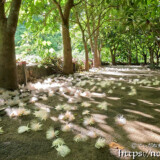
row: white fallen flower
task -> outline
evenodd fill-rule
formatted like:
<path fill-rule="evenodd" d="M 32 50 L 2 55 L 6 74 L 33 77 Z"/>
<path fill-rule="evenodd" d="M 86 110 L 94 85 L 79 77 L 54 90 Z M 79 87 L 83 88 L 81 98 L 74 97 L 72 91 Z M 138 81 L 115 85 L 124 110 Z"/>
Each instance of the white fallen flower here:
<path fill-rule="evenodd" d="M 84 110 L 82 113 L 82 115 L 89 115 L 90 113 L 90 111 L 88 110 Z"/>
<path fill-rule="evenodd" d="M 54 91 L 49 91 L 48 94 L 49 97 L 53 97 L 54 95 Z"/>
<path fill-rule="evenodd" d="M 48 100 L 48 98 L 45 94 L 39 98 L 43 100 L 46 101 Z"/>
<path fill-rule="evenodd" d="M 53 138 L 58 136 L 59 132 L 58 130 L 55 131 L 52 127 L 51 128 L 47 130 L 46 134 L 46 138 L 49 139 L 53 139 Z"/>
<path fill-rule="evenodd" d="M 0 128 L 0 134 L 3 134 L 4 132 L 1 126 Z"/>
<path fill-rule="evenodd" d="M 106 139 L 104 138 L 98 138 L 98 140 L 96 142 L 95 147 L 99 149 L 102 148 L 104 148 L 106 145 Z"/>
<path fill-rule="evenodd" d="M 20 107 L 21 108 L 13 108 L 7 107 L 9 108 L 5 109 L 6 112 L 9 117 L 20 117 L 21 116 L 30 114 L 30 110 L 28 110 L 24 108 Z"/>
<path fill-rule="evenodd" d="M 67 132 L 71 131 L 71 129 L 72 125 L 70 124 L 66 124 L 61 126 L 63 127 L 61 128 L 63 132 Z"/>
<path fill-rule="evenodd" d="M 21 107 L 15 110 L 16 113 L 17 111 L 17 116 L 19 117 L 25 115 L 29 115 L 30 114 L 30 110 L 28 110 L 24 108 Z M 15 116 L 16 116 L 16 115 L 15 114 Z"/>
<path fill-rule="evenodd" d="M 58 111 L 64 110 L 63 109 L 63 105 L 58 105 L 54 108 Z"/>
<path fill-rule="evenodd" d="M 72 139 L 76 142 L 84 142 L 88 140 L 88 137 L 86 135 L 80 134 L 78 134 Z"/>
<path fill-rule="evenodd" d="M 64 114 L 60 114 L 58 117 L 59 120 L 64 120 L 65 119 L 65 115 Z"/>
<path fill-rule="evenodd" d="M 20 107 L 25 107 L 26 105 L 26 103 L 21 102 L 17 105 Z"/>
<path fill-rule="evenodd" d="M 64 140 L 62 138 L 59 138 L 55 139 L 52 143 L 52 147 L 57 147 L 65 144 Z"/>
<path fill-rule="evenodd" d="M 30 103 L 34 103 L 38 101 L 38 98 L 37 97 L 33 97 L 30 99 Z"/>
<path fill-rule="evenodd" d="M 81 105 L 84 107 L 90 107 L 91 105 L 91 104 L 87 102 L 83 102 Z"/>
<path fill-rule="evenodd" d="M 123 115 L 118 115 L 115 119 L 116 123 L 121 126 L 125 125 L 126 123 L 126 117 L 125 119 Z"/>
<path fill-rule="evenodd" d="M 71 151 L 68 146 L 64 145 L 61 145 L 59 146 L 55 149 L 59 152 L 57 153 L 63 157 L 67 156 Z"/>
<path fill-rule="evenodd" d="M 133 87 L 131 87 L 131 91 L 127 94 L 131 96 L 137 95 L 137 92 L 135 88 Z"/>
<path fill-rule="evenodd" d="M 81 96 L 87 98 L 91 98 L 91 92 L 87 91 L 86 91 L 82 93 L 81 92 Z"/>
<path fill-rule="evenodd" d="M 75 117 L 70 111 L 67 111 L 64 116 L 64 119 L 71 121 L 72 121 L 76 118 Z"/>
<path fill-rule="evenodd" d="M 0 106 L 3 106 L 5 103 L 4 99 L 1 99 L 0 97 Z"/>
<path fill-rule="evenodd" d="M 122 90 L 125 90 L 127 88 L 125 87 L 121 87 Z"/>
<path fill-rule="evenodd" d="M 64 104 L 63 107 L 64 110 L 66 111 L 71 110 L 72 106 L 68 104 Z"/>
<path fill-rule="evenodd" d="M 107 110 L 107 102 L 103 102 L 101 103 L 97 106 L 97 107 L 101 109 L 102 110 Z"/>
<path fill-rule="evenodd" d="M 33 122 L 35 121 L 31 122 L 30 128 L 32 129 L 30 130 L 37 131 L 42 130 L 42 124 L 38 122 Z"/>
<path fill-rule="evenodd" d="M 110 89 L 108 92 L 110 94 L 114 93 L 112 92 L 114 91 Z"/>
<path fill-rule="evenodd" d="M 18 133 L 20 134 L 26 132 L 27 132 L 31 129 L 27 126 L 20 126 L 18 129 Z"/>
<path fill-rule="evenodd" d="M 92 131 L 89 131 L 88 134 L 89 137 L 93 138 L 97 138 L 97 136 L 96 132 Z"/>
<path fill-rule="evenodd" d="M 95 122 L 94 118 L 92 117 L 84 117 L 84 122 L 82 123 L 86 126 L 89 125 L 93 125 Z"/>
<path fill-rule="evenodd" d="M 34 113 L 35 117 L 40 118 L 42 120 L 46 120 L 47 119 L 49 115 L 48 114 L 45 110 L 38 110 L 40 111 L 35 111 Z"/>

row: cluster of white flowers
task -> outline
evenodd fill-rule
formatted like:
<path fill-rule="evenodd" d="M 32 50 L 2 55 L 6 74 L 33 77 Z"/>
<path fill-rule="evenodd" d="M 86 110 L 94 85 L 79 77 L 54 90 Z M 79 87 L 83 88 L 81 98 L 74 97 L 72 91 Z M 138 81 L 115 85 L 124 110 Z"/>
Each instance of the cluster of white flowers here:
<path fill-rule="evenodd" d="M 59 132 L 57 129 L 55 132 L 54 128 L 51 127 L 51 128 L 47 130 L 46 134 L 46 138 L 49 139 L 53 139 L 53 138 L 58 136 Z"/>
<path fill-rule="evenodd" d="M 75 142 L 84 142 L 88 140 L 88 137 L 86 135 L 80 134 L 78 134 L 73 138 Z"/>
<path fill-rule="evenodd" d="M 130 96 L 138 95 L 137 94 L 137 93 L 136 89 L 132 86 L 131 87 L 130 86 L 131 90 L 128 94 Z"/>
<path fill-rule="evenodd" d="M 99 149 L 102 148 L 104 148 L 105 147 L 107 143 L 106 144 L 106 139 L 101 137 L 97 139 L 99 140 L 96 141 L 95 147 Z"/>
<path fill-rule="evenodd" d="M 86 126 L 89 125 L 93 125 L 95 122 L 94 118 L 92 117 L 84 117 L 84 122 L 82 123 Z"/>
<path fill-rule="evenodd" d="M 63 132 L 67 132 L 71 131 L 72 127 L 72 126 L 69 122 L 68 124 L 62 125 L 61 129 Z"/>
<path fill-rule="evenodd" d="M 34 116 L 38 118 L 41 120 L 45 120 L 49 117 L 48 112 L 47 112 L 44 110 L 38 110 L 40 111 L 36 111 L 32 114 L 36 115 Z"/>
<path fill-rule="evenodd" d="M 97 107 L 102 110 L 107 110 L 107 104 L 108 106 L 107 102 L 101 102 L 100 105 L 99 103 Z"/>

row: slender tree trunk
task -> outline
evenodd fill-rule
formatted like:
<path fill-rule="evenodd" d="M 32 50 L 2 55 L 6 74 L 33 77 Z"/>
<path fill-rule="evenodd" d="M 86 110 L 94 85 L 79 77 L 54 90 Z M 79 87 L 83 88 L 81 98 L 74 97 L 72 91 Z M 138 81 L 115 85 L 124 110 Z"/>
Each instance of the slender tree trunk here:
<path fill-rule="evenodd" d="M 149 48 L 150 58 L 150 64 L 153 65 L 154 63 L 154 54 L 152 48 Z"/>
<path fill-rule="evenodd" d="M 99 62 L 98 61 L 99 64 L 97 65 L 101 66 L 101 49 L 98 49 L 97 52 L 98 52 L 98 56 Z"/>
<path fill-rule="evenodd" d="M 131 52 L 130 50 L 129 53 L 128 60 L 130 66 L 132 62 Z"/>
<path fill-rule="evenodd" d="M 85 50 L 85 70 L 88 71 L 89 71 L 89 60 L 88 51 L 87 42 L 85 41 L 83 41 L 84 46 Z"/>
<path fill-rule="evenodd" d="M 159 55 L 156 55 L 157 61 L 157 66 L 159 66 Z"/>
<path fill-rule="evenodd" d="M 136 48 L 136 64 L 138 64 L 139 63 L 138 58 L 138 53 Z"/>
<path fill-rule="evenodd" d="M 69 31 L 69 27 L 68 26 L 63 24 L 62 26 L 62 30 L 63 44 L 63 51 L 64 63 L 63 70 L 64 74 L 71 74 L 73 73 L 73 69 L 72 56 L 71 40 Z"/>
<path fill-rule="evenodd" d="M 112 58 L 112 65 L 116 65 L 115 56 L 115 54 L 111 54 Z"/>
<path fill-rule="evenodd" d="M 143 54 L 144 59 L 144 63 L 146 66 L 147 62 L 147 55 L 145 54 Z"/>
<path fill-rule="evenodd" d="M 101 67 L 99 65 L 99 60 L 98 51 L 98 47 L 97 38 L 95 36 L 94 41 L 94 63 L 93 64 L 95 68 Z"/>

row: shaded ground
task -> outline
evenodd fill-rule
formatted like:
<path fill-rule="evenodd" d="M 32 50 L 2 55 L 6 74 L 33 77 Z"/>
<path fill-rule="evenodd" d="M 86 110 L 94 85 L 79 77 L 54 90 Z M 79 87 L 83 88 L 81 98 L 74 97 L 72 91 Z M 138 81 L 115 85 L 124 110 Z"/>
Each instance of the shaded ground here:
<path fill-rule="evenodd" d="M 64 111 L 58 111 L 54 108 L 60 104 L 67 104 L 69 97 L 74 97 L 63 93 L 56 91 L 53 97 L 49 97 L 47 101 L 40 100 L 34 104 L 29 104 L 25 107 L 34 111 L 37 107 L 41 108 L 49 108 L 50 112 L 50 117 L 45 121 L 43 121 L 43 130 L 36 132 L 31 131 L 27 133 L 19 134 L 17 132 L 18 127 L 22 125 L 26 125 L 35 118 L 33 114 L 19 118 L 11 118 L 6 115 L 1 117 L 0 125 L 4 130 L 4 134 L 0 135 L 0 160 L 59 160 L 63 159 L 70 160 L 113 160 L 120 159 L 119 154 L 117 149 L 110 148 L 109 145 L 113 141 L 124 147 L 128 151 L 142 151 L 146 153 L 149 151 L 155 151 L 156 154 L 160 149 L 160 101 L 160 76 L 159 71 L 151 71 L 145 68 L 139 67 L 117 66 L 119 67 L 110 67 L 97 70 L 92 70 L 88 73 L 75 74 L 72 78 L 72 76 L 67 77 L 61 76 L 50 77 L 53 83 L 62 83 L 66 82 L 72 86 L 80 90 L 107 94 L 103 97 L 78 97 L 79 103 L 71 104 L 71 106 L 75 106 L 79 109 L 72 111 L 76 119 L 72 122 L 72 131 L 66 133 L 61 131 L 61 126 L 64 122 L 57 119 L 60 113 L 64 113 Z M 46 140 L 46 131 L 51 126 L 60 131 L 59 137 L 64 139 L 67 146 L 71 149 L 71 153 L 64 158 L 58 155 L 55 149 L 51 148 L 52 140 Z M 98 137 L 105 137 L 108 145 L 102 149 L 95 148 L 95 145 L 97 138 L 92 138 L 90 137 L 88 141 L 77 143 L 73 141 L 73 137 L 78 133 L 86 134 L 91 130 L 95 131 Z M 83 123 L 84 115 L 81 114 L 86 109 L 90 111 L 89 117 L 90 116 L 94 117 L 95 124 L 90 126 L 91 125 L 84 126 Z M 117 125 L 115 121 L 115 117 L 120 114 L 124 115 L 127 121 L 124 126 Z M 104 101 L 108 103 L 107 111 L 99 109 L 97 105 Z M 155 159 L 152 157 L 145 154 L 143 156 L 134 158 L 137 159 Z M 82 106 L 82 102 L 87 102 L 91 104 L 91 107 L 86 108 Z M 136 93 L 134 93 L 132 88 L 136 89 Z"/>

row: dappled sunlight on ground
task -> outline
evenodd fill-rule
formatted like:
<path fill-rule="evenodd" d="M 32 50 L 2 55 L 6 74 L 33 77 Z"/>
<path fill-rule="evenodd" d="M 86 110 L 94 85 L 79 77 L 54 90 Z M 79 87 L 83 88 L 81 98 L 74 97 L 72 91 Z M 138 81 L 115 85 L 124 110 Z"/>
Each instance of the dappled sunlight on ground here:
<path fill-rule="evenodd" d="M 139 111 L 132 110 L 128 109 L 124 109 L 124 111 L 136 114 L 149 118 L 154 118 L 154 117 L 148 114 L 143 113 Z"/>
<path fill-rule="evenodd" d="M 71 153 L 64 159 L 69 160 L 77 159 L 77 155 L 82 155 L 79 160 L 83 160 L 84 155 L 92 156 L 92 160 L 97 160 L 97 155 L 101 155 L 101 160 L 120 158 L 118 154 L 119 145 L 124 147 L 123 151 L 141 151 L 146 152 L 149 150 L 157 151 L 158 148 L 148 146 L 149 143 L 153 143 L 160 144 L 160 126 L 159 119 L 160 105 L 159 90 L 155 89 L 160 86 L 160 77 L 155 70 L 148 75 L 148 69 L 137 67 L 121 67 L 110 67 L 97 69 L 93 69 L 89 72 L 81 73 L 76 73 L 73 75 L 66 76 L 62 75 L 54 75 L 40 79 L 33 83 L 29 83 L 27 87 L 21 86 L 20 91 L 12 93 L 6 91 L 5 94 L 0 94 L 0 115 L 2 110 L 8 112 L 7 116 L 4 112 L 0 122 L 0 128 L 2 125 L 4 133 L 0 136 L 1 140 L 0 148 L 6 148 L 0 151 L 0 155 L 3 155 L 3 159 L 5 159 L 10 145 L 6 145 L 6 142 L 11 141 L 21 141 L 26 145 L 20 145 L 19 153 L 17 156 L 13 154 L 19 146 L 15 146 L 10 152 L 10 157 L 22 159 L 27 159 L 23 152 L 26 148 L 29 155 L 37 143 L 37 148 L 46 149 L 46 153 L 42 153 L 38 159 L 44 159 L 55 156 L 56 152 L 55 148 L 51 148 L 52 140 L 46 140 L 46 131 L 51 127 L 59 131 L 59 135 L 54 138 L 63 138 L 67 145 L 71 149 Z M 33 120 L 35 120 L 40 124 L 42 124 L 42 129 L 36 132 L 30 129 L 22 134 L 18 134 L 17 129 L 21 126 L 31 126 Z M 96 141 L 100 136 L 106 139 L 107 144 L 105 148 L 99 149 L 95 148 Z M 73 137 L 77 135 L 84 135 L 89 138 L 84 142 L 75 142 Z M 131 147 L 133 142 L 137 144 L 136 148 Z M 56 160 L 61 160 L 61 157 L 56 156 Z M 35 155 L 30 155 L 30 159 L 32 160 Z M 111 146 L 112 142 L 116 142 L 117 143 Z M 35 149 L 36 154 L 40 153 Z M 143 147 L 142 145 L 147 145 L 147 147 Z M 121 119 L 116 117 L 124 117 Z M 42 140 L 42 144 L 38 143 Z M 24 114 L 28 111 L 27 115 Z M 149 86 L 149 88 L 143 88 Z M 45 146 L 42 145 L 44 142 Z M 33 147 L 33 142 L 35 143 Z M 90 155 L 92 150 L 92 155 Z M 129 157 L 124 158 L 129 159 Z"/>

